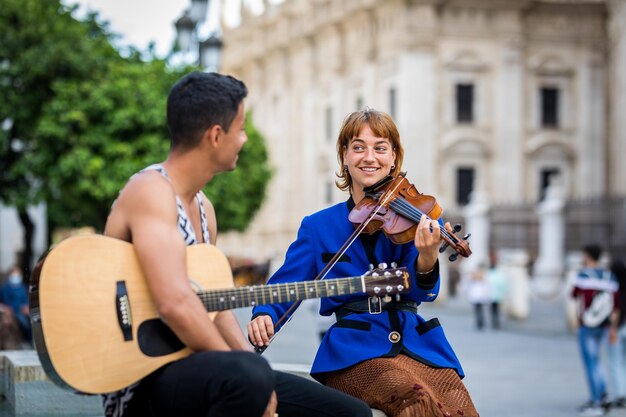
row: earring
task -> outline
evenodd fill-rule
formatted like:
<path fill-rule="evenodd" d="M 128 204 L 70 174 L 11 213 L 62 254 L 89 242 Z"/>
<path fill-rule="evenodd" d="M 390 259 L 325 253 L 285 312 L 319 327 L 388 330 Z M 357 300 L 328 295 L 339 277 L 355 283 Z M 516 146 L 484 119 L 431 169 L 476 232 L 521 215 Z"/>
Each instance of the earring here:
<path fill-rule="evenodd" d="M 348 172 L 348 166 L 346 165 L 344 165 L 343 170 L 346 172 Z"/>
<path fill-rule="evenodd" d="M 391 171 L 395 170 L 395 167 L 397 166 L 393 165 L 392 164 Z"/>

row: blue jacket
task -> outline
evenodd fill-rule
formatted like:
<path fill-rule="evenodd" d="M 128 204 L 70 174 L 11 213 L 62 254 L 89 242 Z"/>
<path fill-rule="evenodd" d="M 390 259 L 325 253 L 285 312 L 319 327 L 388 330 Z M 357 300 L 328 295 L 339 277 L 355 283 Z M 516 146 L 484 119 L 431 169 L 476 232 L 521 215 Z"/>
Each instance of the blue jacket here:
<path fill-rule="evenodd" d="M 354 313 L 343 317 L 328 330 L 319 348 L 311 370 L 311 375 L 322 383 L 326 372 L 339 370 L 373 358 L 395 356 L 402 352 L 424 363 L 434 367 L 455 369 L 461 378 L 464 374 L 460 364 L 445 336 L 437 318 L 426 321 L 419 315 L 403 311 L 384 311 L 380 314 Z M 273 284 L 314 279 L 334 254 L 338 251 L 354 230 L 354 226 L 348 220 L 350 205 L 355 204 L 349 200 L 318 212 L 303 219 L 296 240 L 289 247 L 284 264 L 270 279 L 268 283 Z M 380 232 L 375 244 L 374 253 L 379 262 L 396 263 L 409 269 L 411 277 L 411 289 L 409 293 L 402 295 L 402 299 L 411 300 L 417 303 L 434 300 L 439 290 L 438 266 L 435 271 L 437 280 L 421 287 L 415 280 L 415 267 L 418 253 L 412 242 L 402 245 L 395 245 Z M 326 279 L 363 275 L 367 270 L 370 262 L 362 239 L 357 239 L 326 277 Z M 362 293 L 322 299 L 320 310 L 321 315 L 331 315 L 345 303 L 367 299 L 367 295 Z M 289 307 L 290 303 L 257 306 L 253 310 L 253 317 L 260 314 L 269 314 L 275 324 Z M 390 335 L 394 330 L 400 334 L 400 339 L 393 344 Z"/>

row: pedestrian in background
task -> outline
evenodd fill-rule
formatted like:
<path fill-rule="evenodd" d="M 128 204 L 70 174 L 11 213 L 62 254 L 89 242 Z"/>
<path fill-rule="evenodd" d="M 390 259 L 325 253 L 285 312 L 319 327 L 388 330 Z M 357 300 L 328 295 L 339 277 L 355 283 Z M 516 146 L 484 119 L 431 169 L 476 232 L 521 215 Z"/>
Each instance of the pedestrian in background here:
<path fill-rule="evenodd" d="M 600 351 L 602 347 L 608 340 L 610 318 L 615 308 L 617 301 L 617 283 L 611 272 L 601 267 L 599 263 L 601 248 L 596 245 L 588 245 L 583 248 L 583 267 L 576 277 L 572 291 L 572 297 L 577 300 L 579 324 L 578 331 L 578 340 L 586 377 L 590 392 L 590 399 L 578 409 L 582 416 L 600 416 L 607 413 L 609 406 L 605 376 L 600 361 Z"/>
<path fill-rule="evenodd" d="M 30 344 L 32 339 L 32 334 L 28 302 L 28 297 L 26 287 L 23 281 L 22 269 L 18 266 L 13 266 L 9 272 L 6 282 L 0 288 L 0 302 L 10 308 L 11 312 L 25 342 Z"/>
<path fill-rule="evenodd" d="M 491 258 L 490 267 L 486 273 L 486 279 L 489 290 L 490 302 L 491 324 L 493 329 L 499 329 L 501 322 L 501 304 L 506 294 L 508 287 L 506 278 L 500 269 L 498 268 L 496 255 L 492 253 Z"/>
<path fill-rule="evenodd" d="M 618 291 L 617 306 L 611 318 L 611 323 L 609 333 L 609 363 L 610 385 L 612 397 L 611 407 L 626 408 L 626 265 L 624 259 L 617 259 L 612 262 L 611 267 L 611 271 L 618 283 Z"/>
<path fill-rule="evenodd" d="M 467 283 L 467 293 L 468 301 L 472 304 L 474 313 L 476 329 L 481 330 L 485 327 L 485 314 L 484 312 L 485 306 L 491 302 L 489 286 L 486 277 L 486 264 L 481 263 L 473 273 L 471 274 Z"/>

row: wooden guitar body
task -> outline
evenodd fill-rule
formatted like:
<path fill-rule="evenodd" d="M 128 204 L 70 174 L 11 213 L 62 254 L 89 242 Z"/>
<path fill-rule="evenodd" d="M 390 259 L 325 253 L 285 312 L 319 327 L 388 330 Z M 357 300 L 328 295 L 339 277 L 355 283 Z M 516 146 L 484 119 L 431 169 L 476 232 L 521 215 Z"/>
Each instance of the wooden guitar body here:
<path fill-rule="evenodd" d="M 45 371 L 56 383 L 81 393 L 102 393 L 115 391 L 133 383 L 167 363 L 187 356 L 191 353 L 160 320 L 144 279 L 132 245 L 123 241 L 96 235 L 86 235 L 64 240 L 49 252 L 43 263 L 38 264 L 39 269 L 34 272 L 29 295 L 35 344 Z M 232 273 L 227 259 L 216 247 L 208 245 L 194 245 L 187 248 L 187 266 L 192 282 L 203 288 L 227 288 L 233 286 Z M 130 301 L 131 340 L 125 341 L 119 322 L 116 305 L 118 281 L 123 281 Z"/>

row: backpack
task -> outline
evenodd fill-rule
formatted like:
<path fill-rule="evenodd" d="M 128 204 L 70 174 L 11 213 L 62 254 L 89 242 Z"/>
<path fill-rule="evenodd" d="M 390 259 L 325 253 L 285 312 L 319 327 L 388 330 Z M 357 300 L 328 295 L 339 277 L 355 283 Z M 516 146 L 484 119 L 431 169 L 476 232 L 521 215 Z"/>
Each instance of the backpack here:
<path fill-rule="evenodd" d="M 610 316 L 614 307 L 614 296 L 611 291 L 597 290 L 594 295 L 590 306 L 582 313 L 581 318 L 582 324 L 587 327 L 597 327 L 603 324 Z M 605 271 L 600 278 L 610 280 L 610 274 Z"/>

